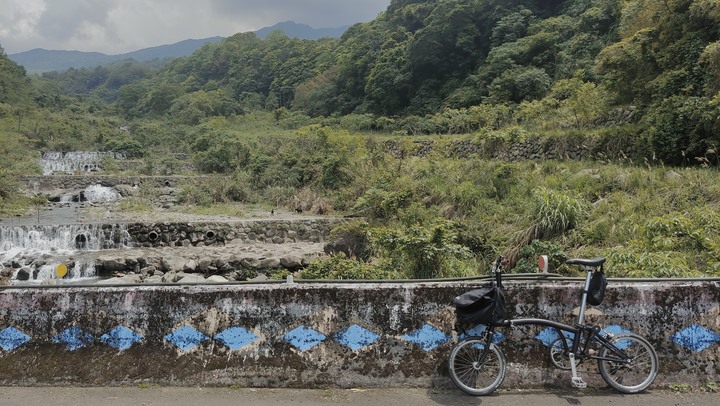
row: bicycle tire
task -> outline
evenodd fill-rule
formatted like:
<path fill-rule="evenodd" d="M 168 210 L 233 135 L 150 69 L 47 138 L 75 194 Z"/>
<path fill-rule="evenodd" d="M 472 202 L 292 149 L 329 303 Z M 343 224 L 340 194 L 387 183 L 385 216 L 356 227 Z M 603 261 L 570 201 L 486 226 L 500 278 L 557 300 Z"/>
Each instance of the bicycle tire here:
<path fill-rule="evenodd" d="M 643 391 L 653 383 L 658 373 L 658 358 L 655 350 L 647 340 L 635 334 L 623 334 L 613 337 L 611 341 L 614 345 L 628 354 L 631 358 L 630 364 L 598 359 L 598 368 L 602 377 L 609 386 L 622 393 L 631 394 Z M 614 356 L 613 351 L 604 346 L 600 353 L 600 357 L 606 357 L 610 358 Z"/>
<path fill-rule="evenodd" d="M 503 383 L 506 371 L 506 362 L 503 352 L 493 344 L 489 344 L 489 349 L 485 352 L 486 340 L 479 337 L 469 337 L 459 342 L 452 348 L 449 358 L 449 375 L 454 384 L 465 393 L 475 396 L 481 396 L 490 394 Z M 481 359 L 486 352 L 484 360 Z"/>

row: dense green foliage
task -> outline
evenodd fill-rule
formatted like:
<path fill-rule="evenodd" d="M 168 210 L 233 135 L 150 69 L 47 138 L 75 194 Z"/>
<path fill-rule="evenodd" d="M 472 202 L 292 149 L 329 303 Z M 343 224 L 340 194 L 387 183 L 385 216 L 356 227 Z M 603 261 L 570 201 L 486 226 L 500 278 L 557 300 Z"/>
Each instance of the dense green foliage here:
<path fill-rule="evenodd" d="M 276 32 L 261 40 L 251 33 L 238 34 L 158 67 L 128 61 L 93 69 L 76 69 L 31 77 L 0 53 L 0 145 L 6 158 L 0 165 L 0 199 L 12 199 L 16 174 L 37 171 L 25 157 L 38 151 L 96 149 L 122 152 L 143 159 L 136 173 L 175 173 L 182 164 L 167 153 L 188 153 L 197 169 L 216 178 L 181 190 L 182 202 L 195 206 L 259 204 L 318 213 L 343 213 L 364 217 L 367 222 L 344 231 L 356 244 L 358 261 L 337 257 L 312 265 L 305 277 L 372 278 L 460 276 L 472 274 L 500 252 L 510 255 L 518 271 L 530 271 L 535 254 L 549 253 L 559 272 L 565 256 L 608 255 L 615 275 L 717 275 L 720 270 L 719 220 L 715 213 L 720 197 L 716 180 L 720 143 L 720 5 L 716 0 L 395 0 L 376 20 L 351 27 L 340 39 L 298 40 Z M 579 139 L 586 141 L 596 161 L 503 162 L 487 159 L 504 146 L 530 140 L 557 151 Z M 453 150 L 460 139 L 477 148 L 459 159 Z M 417 140 L 435 142 L 429 155 Z"/>
<path fill-rule="evenodd" d="M 350 130 L 394 132 L 400 134 L 462 134 L 487 128 L 497 129 L 518 124 L 533 132 L 590 128 L 623 122 L 639 123 L 637 134 L 647 140 L 647 149 L 639 153 L 672 165 L 713 158 L 706 153 L 718 145 L 718 104 L 716 95 L 720 87 L 720 7 L 715 0 L 566 0 L 562 1 L 508 0 L 395 0 L 375 20 L 353 26 L 339 39 L 306 40 L 292 39 L 277 31 L 262 40 L 251 33 L 237 34 L 218 43 L 205 45 L 190 57 L 176 59 L 163 66 L 152 66 L 126 61 L 103 67 L 44 74 L 34 97 L 41 106 L 55 108 L 66 101 L 56 93 L 83 95 L 82 101 L 100 110 L 101 101 L 112 102 L 123 118 L 138 126 L 133 133 L 147 148 L 163 135 L 146 128 L 159 121 L 172 128 L 174 148 L 190 152 L 194 130 L 182 126 L 195 126 L 213 117 L 227 117 L 259 110 L 275 111 L 276 117 L 288 129 L 314 123 L 333 123 Z"/>

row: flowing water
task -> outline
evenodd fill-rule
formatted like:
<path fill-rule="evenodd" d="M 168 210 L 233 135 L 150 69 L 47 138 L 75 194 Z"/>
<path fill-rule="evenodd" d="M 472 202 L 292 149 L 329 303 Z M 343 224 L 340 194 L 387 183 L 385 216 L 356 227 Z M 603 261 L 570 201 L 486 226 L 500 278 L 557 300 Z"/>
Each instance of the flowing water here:
<path fill-rule="evenodd" d="M 124 224 L 103 225 L 93 224 L 66 224 L 64 225 L 21 225 L 0 227 L 0 262 L 10 266 L 14 269 L 13 281 L 42 282 L 56 278 L 55 271 L 59 264 L 66 264 L 69 269 L 67 279 L 93 278 L 96 274 L 93 256 L 85 254 L 106 249 L 116 249 L 131 246 L 131 239 Z"/>
<path fill-rule="evenodd" d="M 120 199 L 120 195 L 115 189 L 97 184 L 91 185 L 80 191 L 70 191 L 60 196 L 59 202 L 38 210 L 30 216 L 0 219 L 0 268 L 12 269 L 12 283 L 45 283 L 49 281 L 57 281 L 56 270 L 59 264 L 68 265 L 68 273 L 62 283 L 75 282 L 96 277 L 94 254 L 105 249 L 123 248 L 130 246 L 130 238 L 125 225 L 119 224 L 80 224 L 80 211 L 85 204 L 98 205 L 112 204 Z M 48 152 L 43 155 L 41 161 L 44 174 L 69 173 L 100 171 L 102 162 L 104 158 L 125 159 L 122 154 L 103 152 L 81 152 Z"/>

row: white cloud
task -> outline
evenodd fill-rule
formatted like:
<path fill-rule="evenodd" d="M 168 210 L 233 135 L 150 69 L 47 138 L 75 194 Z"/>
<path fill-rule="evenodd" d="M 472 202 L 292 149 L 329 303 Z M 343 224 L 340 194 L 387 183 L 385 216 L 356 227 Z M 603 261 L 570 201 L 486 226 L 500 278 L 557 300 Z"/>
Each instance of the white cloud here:
<path fill-rule="evenodd" d="M 42 0 L 3 0 L 2 9 L 2 13 L 0 13 L 0 45 L 5 46 L 5 39 L 12 38 L 14 42 L 23 43 L 25 42 L 30 43 L 37 38 L 36 28 L 39 20 L 45 9 L 45 2 Z"/>
<path fill-rule="evenodd" d="M 190 38 L 202 38 L 214 36 L 228 36 L 240 32 L 252 31 L 284 21 L 291 20 L 318 28 L 336 27 L 373 19 L 380 12 L 386 9 L 391 0 L 265 0 L 261 2 L 253 0 L 7 0 L 0 0 L 0 43 L 9 54 L 36 48 L 94 51 L 115 54 L 179 41 Z"/>

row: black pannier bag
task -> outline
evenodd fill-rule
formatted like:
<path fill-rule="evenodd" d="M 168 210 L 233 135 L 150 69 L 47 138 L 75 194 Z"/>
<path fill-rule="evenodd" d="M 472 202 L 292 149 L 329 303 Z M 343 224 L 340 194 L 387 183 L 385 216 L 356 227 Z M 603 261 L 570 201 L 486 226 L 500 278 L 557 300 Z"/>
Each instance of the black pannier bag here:
<path fill-rule="evenodd" d="M 605 294 L 606 287 L 608 283 L 604 272 L 600 271 L 593 272 L 593 274 L 590 281 L 587 294 L 587 303 L 594 306 L 597 306 L 601 304 Z"/>
<path fill-rule="evenodd" d="M 472 290 L 454 298 L 453 303 L 455 305 L 458 322 L 491 325 L 501 325 L 507 318 L 506 300 L 502 289 L 495 286 Z"/>

